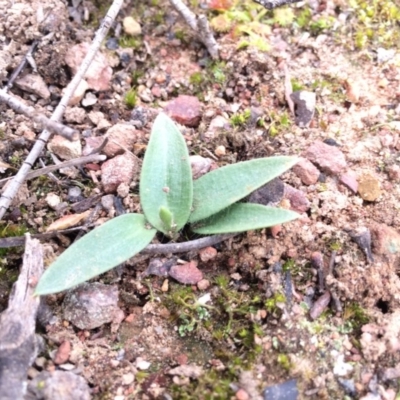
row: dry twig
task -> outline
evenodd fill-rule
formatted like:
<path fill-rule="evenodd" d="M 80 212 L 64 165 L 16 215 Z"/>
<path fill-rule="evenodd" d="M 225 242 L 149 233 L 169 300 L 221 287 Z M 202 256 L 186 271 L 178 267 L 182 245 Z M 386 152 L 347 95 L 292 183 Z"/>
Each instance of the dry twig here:
<path fill-rule="evenodd" d="M 44 115 L 36 112 L 33 107 L 27 106 L 14 97 L 5 92 L 5 90 L 0 89 L 0 101 L 4 102 L 11 108 L 18 113 L 23 114 L 37 123 L 41 124 L 42 127 L 50 131 L 58 134 L 72 141 L 79 139 L 79 133 L 75 130 L 64 125 L 58 122 L 51 120 Z"/>
<path fill-rule="evenodd" d="M 40 176 L 48 174 L 51 172 L 64 168 L 68 168 L 73 166 L 80 165 L 92 162 L 100 161 L 104 161 L 107 157 L 104 155 L 94 154 L 70 160 L 54 165 L 49 166 L 36 170 L 32 171 L 28 173 L 25 179 L 27 180 L 36 178 Z M 0 180 L 0 186 L 1 186 L 13 178 L 14 177 L 11 177 Z"/>
<path fill-rule="evenodd" d="M 218 59 L 218 45 L 214 37 L 210 27 L 208 23 L 207 16 L 201 15 L 197 18 L 195 14 L 180 0 L 170 0 L 170 2 L 176 10 L 183 18 L 190 27 L 191 29 L 195 31 L 199 39 L 206 47 L 209 53 L 213 59 Z"/>
<path fill-rule="evenodd" d="M 95 36 L 90 48 L 76 74 L 65 90 L 65 93 L 50 119 L 56 122 L 60 120 L 71 97 L 95 56 L 100 46 L 119 11 L 124 0 L 114 0 L 109 10 Z M 0 199 L 0 219 L 3 219 L 5 213 L 33 165 L 36 161 L 51 135 L 51 132 L 46 129 L 40 135 L 37 141 L 20 169 L 12 182 L 6 189 Z"/>

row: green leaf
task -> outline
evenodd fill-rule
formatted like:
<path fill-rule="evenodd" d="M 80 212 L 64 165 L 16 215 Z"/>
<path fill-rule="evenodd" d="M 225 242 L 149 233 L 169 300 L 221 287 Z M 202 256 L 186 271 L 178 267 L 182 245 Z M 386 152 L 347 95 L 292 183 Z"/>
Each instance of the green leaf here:
<path fill-rule="evenodd" d="M 125 214 L 108 221 L 81 238 L 60 255 L 56 261 L 44 272 L 36 288 L 35 294 L 42 295 L 64 291 L 84 282 L 119 265 L 139 252 L 148 245 L 156 234 L 156 230 L 146 227 L 146 222 L 143 215 L 135 214 Z"/>
<path fill-rule="evenodd" d="M 195 233 L 204 234 L 211 234 L 232 233 L 264 228 L 269 227 L 288 222 L 299 217 L 299 214 L 289 210 L 249 203 L 237 203 L 210 217 L 204 220 L 199 221 L 191 228 Z"/>
<path fill-rule="evenodd" d="M 170 211 L 173 217 L 175 226 L 175 232 L 182 228 L 188 221 L 192 204 L 193 192 L 192 176 L 188 150 L 184 139 L 172 120 L 167 115 L 160 113 L 154 122 L 148 146 L 145 155 L 141 172 L 140 187 L 140 200 L 143 211 L 147 219 L 153 227 L 167 235 L 172 235 L 166 228 L 160 217 L 159 211 L 163 206 Z"/>
<path fill-rule="evenodd" d="M 213 171 L 205 175 L 194 181 L 193 196 L 193 209 L 188 222 L 195 222 L 207 218 L 242 199 L 252 192 L 289 169 L 298 162 L 298 157 L 282 156 L 256 159 L 226 166 Z"/>

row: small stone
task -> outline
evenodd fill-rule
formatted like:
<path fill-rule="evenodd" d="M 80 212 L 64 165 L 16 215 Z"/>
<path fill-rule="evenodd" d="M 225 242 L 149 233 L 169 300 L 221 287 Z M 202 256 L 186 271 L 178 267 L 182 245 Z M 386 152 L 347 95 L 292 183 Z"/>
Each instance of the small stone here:
<path fill-rule="evenodd" d="M 358 190 L 360 197 L 364 200 L 373 202 L 377 200 L 381 196 L 382 192 L 381 192 L 379 180 L 373 175 L 369 173 L 364 173 L 359 180 L 359 185 Z"/>
<path fill-rule="evenodd" d="M 108 38 L 106 42 L 106 48 L 110 50 L 115 50 L 119 48 L 119 43 L 117 38 L 113 37 L 109 38 Z"/>
<path fill-rule="evenodd" d="M 65 110 L 64 116 L 65 120 L 69 123 L 75 123 L 82 124 L 86 118 L 86 114 L 85 110 L 80 107 L 67 107 L 66 112 Z"/>
<path fill-rule="evenodd" d="M 71 141 L 59 135 L 55 135 L 51 140 L 48 145 L 48 149 L 59 157 L 64 160 L 69 160 L 73 159 L 78 158 L 82 155 L 82 148 L 80 140 Z"/>
<path fill-rule="evenodd" d="M 293 187 L 287 184 L 284 184 L 284 198 L 288 200 L 289 200 L 291 210 L 301 213 L 308 211 L 310 207 L 310 203 L 306 196 L 304 192 Z"/>
<path fill-rule="evenodd" d="M 382 255 L 393 256 L 398 256 L 400 253 L 400 235 L 395 229 L 388 226 L 384 224 L 372 224 L 370 228 L 372 240 L 372 244 L 374 251 L 374 253 Z"/>
<path fill-rule="evenodd" d="M 68 361 L 71 350 L 71 344 L 70 342 L 66 340 L 67 341 L 62 342 L 57 350 L 57 351 L 53 360 L 56 365 L 57 363 L 57 365 L 66 363 Z"/>
<path fill-rule="evenodd" d="M 87 383 L 83 377 L 72 372 L 56 370 L 51 372 L 45 371 L 40 372 L 35 378 L 28 382 L 27 394 L 27 398 L 43 399 L 84 400 L 91 400 L 91 392 Z"/>
<path fill-rule="evenodd" d="M 313 92 L 302 91 L 298 91 L 290 94 L 291 98 L 295 104 L 295 122 L 300 128 L 304 128 L 309 126 L 312 119 L 314 115 L 316 102 L 316 94 Z"/>
<path fill-rule="evenodd" d="M 129 16 L 123 19 L 123 24 L 124 32 L 129 35 L 133 36 L 137 36 L 141 34 L 141 26 L 133 17 Z"/>
<path fill-rule="evenodd" d="M 112 286 L 99 283 L 85 283 L 73 290 L 68 292 L 65 297 L 63 302 L 64 318 L 80 329 L 83 330 L 88 330 L 96 328 L 106 323 L 111 323 L 119 310 L 118 303 L 118 290 L 117 286 Z"/>
<path fill-rule="evenodd" d="M 86 156 L 90 154 L 93 154 L 93 151 L 101 146 L 104 141 L 104 138 L 102 137 L 94 137 L 90 136 L 92 137 L 87 137 L 85 140 L 85 145 L 82 152 L 83 156 Z"/>
<path fill-rule="evenodd" d="M 49 99 L 51 94 L 46 84 L 42 78 L 38 75 L 34 74 L 28 74 L 20 78 L 15 81 L 15 85 L 21 89 L 29 93 L 32 93 L 44 99 Z"/>
<path fill-rule="evenodd" d="M 329 305 L 331 298 L 330 292 L 328 291 L 327 291 L 319 297 L 315 302 L 311 308 L 310 311 L 310 318 L 313 320 L 317 319 L 327 308 Z"/>
<path fill-rule="evenodd" d="M 263 396 L 263 400 L 297 400 L 299 395 L 297 387 L 297 379 L 291 379 L 291 380 L 278 384 L 267 387 L 264 391 Z"/>
<path fill-rule="evenodd" d="M 136 366 L 139 370 L 147 370 L 151 365 L 151 363 L 147 361 L 140 357 L 138 357 L 135 362 Z"/>
<path fill-rule="evenodd" d="M 82 189 L 81 188 L 77 186 L 73 186 L 68 189 L 68 198 L 67 196 L 68 201 L 74 203 L 83 200 L 82 191 Z"/>
<path fill-rule="evenodd" d="M 249 202 L 258 204 L 267 205 L 272 205 L 276 204 L 280 202 L 284 195 L 284 184 L 279 178 L 275 178 L 252 193 L 249 198 Z"/>
<path fill-rule="evenodd" d="M 100 51 L 98 51 L 94 59 L 91 63 L 84 77 L 90 89 L 97 91 L 106 91 L 110 89 L 110 86 L 112 74 L 112 69 L 109 65 L 107 57 Z M 69 50 L 65 57 L 65 61 L 75 75 L 90 47 L 90 44 L 85 42 L 72 46 Z"/>
<path fill-rule="evenodd" d="M 317 183 L 320 172 L 315 166 L 315 165 L 305 158 L 300 158 L 299 162 L 292 168 L 292 170 L 301 180 L 303 184 L 308 185 L 312 185 L 316 183 Z"/>
<path fill-rule="evenodd" d="M 181 283 L 186 284 L 196 284 L 203 279 L 203 274 L 197 267 L 197 262 L 193 261 L 182 265 L 173 265 L 169 271 L 169 275 L 176 280 Z"/>
<path fill-rule="evenodd" d="M 52 192 L 51 192 L 47 194 L 45 199 L 47 204 L 53 209 L 56 210 L 58 205 L 62 202 L 61 201 L 60 197 L 56 194 Z"/>
<path fill-rule="evenodd" d="M 330 146 L 320 141 L 315 141 L 306 151 L 304 155 L 307 159 L 314 163 L 323 171 L 334 175 L 338 174 L 348 167 L 344 155 L 337 147 Z"/>
<path fill-rule="evenodd" d="M 197 284 L 198 289 L 203 291 L 208 289 L 209 288 L 211 284 L 209 283 L 211 282 L 206 279 L 201 279 L 203 280 L 200 280 Z"/>
<path fill-rule="evenodd" d="M 126 154 L 119 155 L 103 163 L 101 169 L 102 173 L 101 180 L 105 193 L 109 194 L 115 192 L 121 183 L 125 183 L 128 185 L 132 182 L 133 178 L 138 170 L 137 162 L 131 155 L 124 153 Z"/>
<path fill-rule="evenodd" d="M 189 160 L 191 165 L 193 179 L 197 179 L 201 176 L 205 174 L 209 171 L 211 167 L 212 161 L 210 158 L 205 158 L 201 156 L 197 155 L 189 156 Z"/>
<path fill-rule="evenodd" d="M 248 400 L 250 399 L 249 395 L 244 389 L 240 388 L 236 393 L 235 396 L 237 400 Z"/>
<path fill-rule="evenodd" d="M 387 168 L 387 172 L 390 180 L 396 183 L 399 183 L 400 181 L 400 166 L 398 165 L 392 165 Z"/>
<path fill-rule="evenodd" d="M 214 152 L 217 157 L 220 157 L 226 155 L 226 151 L 225 147 L 221 145 L 222 146 L 217 146 Z"/>
<path fill-rule="evenodd" d="M 122 381 L 123 385 L 131 385 L 134 381 L 134 374 L 130 372 L 122 375 Z"/>
<path fill-rule="evenodd" d="M 207 247 L 207 248 L 200 249 L 199 254 L 201 261 L 206 262 L 213 259 L 217 256 L 217 251 L 215 248 L 211 247 Z"/>
<path fill-rule="evenodd" d="M 89 107 L 97 103 L 97 99 L 96 95 L 90 92 L 87 92 L 85 96 L 81 102 L 82 106 L 85 107 Z"/>
<path fill-rule="evenodd" d="M 134 126 L 126 124 L 117 124 L 109 128 L 105 136 L 108 138 L 108 141 L 102 152 L 110 158 L 125 152 L 125 149 L 132 150 L 134 145 L 137 140 L 138 132 Z"/>
<path fill-rule="evenodd" d="M 185 126 L 190 127 L 196 127 L 199 125 L 201 118 L 201 104 L 197 98 L 197 97 L 185 95 L 181 95 L 176 98 L 168 103 L 164 110 L 169 116 L 177 122 Z"/>
<path fill-rule="evenodd" d="M 163 283 L 161 287 L 161 291 L 165 293 L 168 292 L 169 288 L 169 280 L 167 279 L 166 278 L 163 282 Z"/>
<path fill-rule="evenodd" d="M 82 79 L 75 90 L 68 103 L 69 106 L 74 106 L 80 103 L 84 96 L 87 89 L 88 90 L 89 89 L 89 85 L 86 80 Z M 64 88 L 63 93 L 65 90 Z"/>
<path fill-rule="evenodd" d="M 344 174 L 340 175 L 339 180 L 339 182 L 345 186 L 355 194 L 358 190 L 358 185 L 357 176 L 355 172 L 351 170 L 347 170 Z"/>
<path fill-rule="evenodd" d="M 360 88 L 358 84 L 358 83 L 353 80 L 347 79 L 344 83 L 345 88 L 346 90 L 346 94 L 347 100 L 351 102 L 352 103 L 358 103 L 360 96 Z"/>

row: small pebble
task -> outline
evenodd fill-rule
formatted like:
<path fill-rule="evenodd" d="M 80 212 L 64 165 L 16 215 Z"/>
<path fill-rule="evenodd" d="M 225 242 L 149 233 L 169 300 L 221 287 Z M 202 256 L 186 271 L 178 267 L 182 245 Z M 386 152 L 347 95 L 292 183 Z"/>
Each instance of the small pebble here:
<path fill-rule="evenodd" d="M 218 146 L 215 150 L 214 152 L 217 157 L 220 157 L 226 155 L 226 150 L 224 146 Z"/>
<path fill-rule="evenodd" d="M 114 37 L 110 37 L 106 42 L 106 48 L 110 50 L 114 50 L 118 49 L 119 46 L 118 39 Z"/>
<path fill-rule="evenodd" d="M 129 16 L 123 19 L 123 24 L 124 32 L 129 35 L 133 36 L 137 36 L 141 34 L 141 26 L 133 17 Z"/>
<path fill-rule="evenodd" d="M 359 180 L 358 193 L 359 191 L 360 197 L 364 200 L 373 202 L 377 200 L 381 196 L 382 192 L 381 192 L 379 180 L 373 175 L 369 173 L 364 173 Z"/>

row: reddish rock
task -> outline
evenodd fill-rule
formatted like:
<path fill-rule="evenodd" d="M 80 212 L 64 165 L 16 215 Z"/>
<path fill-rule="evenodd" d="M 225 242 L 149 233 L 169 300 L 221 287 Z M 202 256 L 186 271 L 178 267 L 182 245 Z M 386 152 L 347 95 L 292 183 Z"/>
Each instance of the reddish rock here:
<path fill-rule="evenodd" d="M 71 350 L 71 344 L 70 342 L 66 340 L 61 343 L 55 355 L 54 360 L 53 360 L 55 364 L 63 364 L 67 362 L 69 358 Z"/>
<path fill-rule="evenodd" d="M 302 213 L 307 211 L 310 207 L 310 203 L 307 198 L 305 194 L 305 193 L 300 190 L 296 189 L 291 186 L 285 183 L 284 188 L 284 198 L 290 201 L 291 209 L 298 212 Z"/>
<path fill-rule="evenodd" d="M 84 77 L 90 88 L 96 91 L 105 91 L 110 89 L 110 83 L 112 75 L 112 69 L 108 63 L 107 57 L 98 51 L 94 59 L 91 63 Z M 89 49 L 90 45 L 89 43 L 80 43 L 70 48 L 65 58 L 65 62 L 71 69 L 74 75 L 81 64 Z"/>
<path fill-rule="evenodd" d="M 201 261 L 206 262 L 215 258 L 217 254 L 217 250 L 215 248 L 211 247 L 207 247 L 199 250 L 199 254 Z"/>
<path fill-rule="evenodd" d="M 345 186 L 355 194 L 358 190 L 358 185 L 357 176 L 355 172 L 351 170 L 347 170 L 344 174 L 340 175 L 339 180 L 339 182 Z"/>
<path fill-rule="evenodd" d="M 394 182 L 399 183 L 400 181 L 400 166 L 398 165 L 392 165 L 387 168 L 387 172 L 390 180 Z"/>
<path fill-rule="evenodd" d="M 393 256 L 398 256 L 400 253 L 400 234 L 394 229 L 384 224 L 375 224 L 369 227 L 371 232 L 372 242 L 374 253 L 382 255 Z"/>
<path fill-rule="evenodd" d="M 117 124 L 108 129 L 106 136 L 108 141 L 102 152 L 110 158 L 116 155 L 121 154 L 125 152 L 124 148 L 132 151 L 133 146 L 137 140 L 138 131 L 132 125 L 124 124 Z"/>
<path fill-rule="evenodd" d="M 169 272 L 170 276 L 179 282 L 185 284 L 195 284 L 199 282 L 199 281 L 203 279 L 203 274 L 197 267 L 197 262 L 193 261 L 182 265 L 176 265 L 172 267 Z"/>
<path fill-rule="evenodd" d="M 292 168 L 292 170 L 301 180 L 305 185 L 312 185 L 316 183 L 320 174 L 320 172 L 315 166 L 315 165 L 305 158 L 300 158 L 299 162 Z"/>
<path fill-rule="evenodd" d="M 207 290 L 210 286 L 211 285 L 209 280 L 205 279 L 200 280 L 197 284 L 197 288 L 200 290 Z"/>
<path fill-rule="evenodd" d="M 120 184 L 124 183 L 128 185 L 132 182 L 134 176 L 137 171 L 138 167 L 135 159 L 129 154 L 125 154 L 117 156 L 103 163 L 101 169 L 102 173 L 101 180 L 103 187 L 105 193 L 111 193 L 115 192 Z"/>
<path fill-rule="evenodd" d="M 193 96 L 181 95 L 175 99 L 171 101 L 167 105 L 164 110 L 169 116 L 179 123 L 186 126 L 191 127 L 196 127 L 199 125 L 201 118 L 201 104 L 197 98 Z"/>
<path fill-rule="evenodd" d="M 326 144 L 320 141 L 315 141 L 305 152 L 304 156 L 309 160 L 315 164 L 323 171 L 332 174 L 338 174 L 348 167 L 344 155 L 337 147 Z"/>

